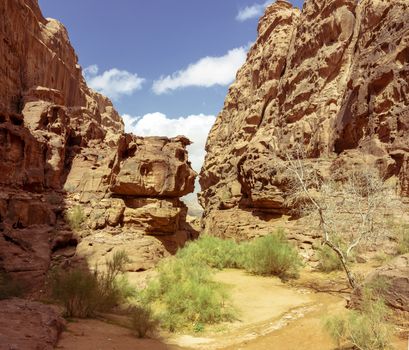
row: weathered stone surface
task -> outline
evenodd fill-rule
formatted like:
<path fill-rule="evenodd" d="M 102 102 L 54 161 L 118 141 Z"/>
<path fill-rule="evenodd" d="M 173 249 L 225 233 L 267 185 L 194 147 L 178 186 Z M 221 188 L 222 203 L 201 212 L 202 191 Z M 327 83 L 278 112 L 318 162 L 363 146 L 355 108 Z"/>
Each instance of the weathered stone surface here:
<path fill-rule="evenodd" d="M 168 251 L 173 251 L 194 233 L 186 221 L 186 207 L 177 199 L 193 191 L 195 175 L 188 160 L 186 147 L 191 142 L 182 136 L 171 139 L 163 138 L 143 138 L 124 133 L 124 123 L 109 99 L 88 88 L 83 77 L 81 68 L 64 26 L 56 20 L 43 18 L 37 0 L 6 0 L 0 3 L 0 270 L 15 274 L 29 282 L 41 283 L 51 263 L 69 258 L 80 261 L 84 237 L 91 239 L 95 231 L 110 238 L 110 250 L 125 244 L 112 237 L 126 235 L 126 245 L 133 247 L 131 253 L 144 258 L 146 245 L 152 244 L 147 265 L 151 266 Z M 73 208 L 80 208 L 75 219 L 67 220 L 67 213 Z M 150 203 L 137 207 L 126 204 L 139 201 Z M 164 236 L 159 239 L 143 236 L 147 234 Z M 81 249 L 74 251 L 78 243 Z"/>
<path fill-rule="evenodd" d="M 364 282 L 364 286 L 369 285 L 381 285 L 382 289 L 379 291 L 386 304 L 394 310 L 398 317 L 396 320 L 401 323 L 409 320 L 409 254 L 398 256 L 388 263 L 376 269 L 368 275 Z M 362 304 L 362 289 L 357 288 L 352 294 L 349 303 L 349 307 L 356 308 L 360 308 Z"/>
<path fill-rule="evenodd" d="M 131 199 L 126 201 L 127 208 L 125 209 L 123 222 L 124 226 L 144 231 L 151 234 L 156 235 L 169 234 L 174 233 L 181 229 L 186 220 L 187 207 L 179 200 L 166 200 L 146 199 Z"/>
<path fill-rule="evenodd" d="M 304 152 L 309 165 L 318 167 L 323 173 L 350 167 L 354 164 L 375 165 L 385 177 L 397 176 L 402 194 L 408 195 L 408 166 L 407 125 L 409 118 L 408 88 L 409 80 L 409 5 L 407 1 L 306 0 L 301 12 L 285 1 L 277 1 L 268 7 L 260 21 L 257 40 L 251 49 L 246 62 L 237 75 L 237 79 L 231 86 L 222 111 L 219 115 L 208 137 L 206 159 L 200 175 L 201 192 L 199 198 L 205 210 L 202 224 L 207 233 L 222 236 L 226 235 L 244 238 L 273 231 L 277 226 L 276 216 L 287 214 L 285 181 L 276 167 L 294 147 L 300 147 Z"/>
<path fill-rule="evenodd" d="M 0 350 L 16 349 L 35 350 L 41 349 L 44 350 L 52 350 L 56 346 L 59 335 L 63 330 L 65 322 L 59 314 L 50 306 L 35 302 L 18 299 L 13 299 L 9 300 L 4 300 L 0 301 Z"/>
<path fill-rule="evenodd" d="M 130 263 L 125 267 L 127 271 L 135 271 L 133 272 L 143 271 L 154 268 L 160 260 L 169 255 L 169 253 L 163 244 L 159 240 L 154 237 L 145 235 L 143 232 L 120 230 L 110 232 L 106 230 L 99 231 L 82 239 L 76 249 L 76 256 L 81 259 L 86 261 L 90 268 L 105 266 L 106 260 L 112 258 L 113 254 L 118 251 L 124 251 L 130 259 Z"/>
<path fill-rule="evenodd" d="M 119 160 L 117 164 L 119 169 L 113 177 L 111 187 L 111 191 L 116 194 L 129 196 L 150 197 L 180 197 L 189 193 L 193 192 L 194 188 L 195 173 L 191 168 L 188 162 L 186 147 L 190 142 L 187 138 L 179 137 L 171 139 L 158 137 L 140 138 L 127 136 L 123 141 L 125 150 L 122 150 L 120 145 L 119 156 Z"/>
<path fill-rule="evenodd" d="M 385 291 L 382 295 L 386 303 L 393 307 L 395 309 L 405 311 L 409 317 L 409 254 L 404 255 L 396 258 L 386 265 L 377 269 L 367 277 L 367 283 L 381 279 L 385 281 L 386 287 Z"/>

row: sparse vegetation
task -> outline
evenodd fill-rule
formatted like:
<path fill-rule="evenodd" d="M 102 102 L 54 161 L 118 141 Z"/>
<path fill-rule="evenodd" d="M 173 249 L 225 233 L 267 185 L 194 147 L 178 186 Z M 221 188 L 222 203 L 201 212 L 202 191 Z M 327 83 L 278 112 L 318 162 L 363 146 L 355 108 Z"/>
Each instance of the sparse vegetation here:
<path fill-rule="evenodd" d="M 212 324 L 224 321 L 232 320 L 234 317 L 234 312 L 227 295 L 225 286 L 217 282 L 212 279 L 212 272 L 208 266 L 195 260 L 172 257 L 162 262 L 159 267 L 158 272 L 158 276 L 150 282 L 142 297 L 143 304 L 147 304 L 152 303 L 159 312 L 162 326 L 171 331 L 175 331 L 184 328 L 188 327 L 192 328 L 196 324 L 200 323 L 205 324 Z"/>
<path fill-rule="evenodd" d="M 58 270 L 51 273 L 50 279 L 51 283 L 52 295 L 56 300 L 64 305 L 66 317 L 77 317 L 82 318 L 91 317 L 95 315 L 97 311 L 107 311 L 122 302 L 132 294 L 132 290 L 124 277 L 119 275 L 123 272 L 124 265 L 129 260 L 124 252 L 116 252 L 111 260 L 107 261 L 107 267 L 106 272 L 83 270 L 78 268 L 67 271 Z"/>
<path fill-rule="evenodd" d="M 99 287 L 97 274 L 86 270 L 74 269 L 69 271 L 53 271 L 51 275 L 51 281 L 52 295 L 57 301 L 61 302 L 65 309 L 65 317 L 75 317 L 84 318 L 93 316 L 98 308 L 100 303 L 99 296 Z"/>
<path fill-rule="evenodd" d="M 144 338 L 148 334 L 153 334 L 156 330 L 159 324 L 159 320 L 155 317 L 152 310 L 150 306 L 135 305 L 130 308 L 129 312 L 131 320 L 131 327 L 135 334 L 139 338 Z"/>
<path fill-rule="evenodd" d="M 7 299 L 14 297 L 18 297 L 22 295 L 23 289 L 21 283 L 13 279 L 10 275 L 3 272 L 0 272 L 0 300 Z"/>
<path fill-rule="evenodd" d="M 393 188 L 381 177 L 376 169 L 358 168 L 342 173 L 335 173 L 330 176 L 323 176 L 312 166 L 306 167 L 302 160 L 302 154 L 301 150 L 296 150 L 291 154 L 287 154 L 287 161 L 282 163 L 283 173 L 287 179 L 288 205 L 297 208 L 300 216 L 308 216 L 310 221 L 314 222 L 321 235 L 322 243 L 334 252 L 337 256 L 352 288 L 358 288 L 355 276 L 349 265 L 349 261 L 353 253 L 361 248 L 375 243 L 387 235 L 386 218 L 389 213 L 400 207 L 400 202 Z"/>
<path fill-rule="evenodd" d="M 210 267 L 219 269 L 228 268 L 238 268 L 242 267 L 243 253 L 243 246 L 230 239 L 222 239 L 215 237 L 203 235 L 197 240 L 189 243 L 177 253 L 177 258 L 204 263 Z"/>
<path fill-rule="evenodd" d="M 273 275 L 282 278 L 296 277 L 299 269 L 301 267 L 302 263 L 297 251 L 292 245 L 288 243 L 287 239 L 282 231 L 279 231 L 275 234 L 258 238 L 248 243 L 244 250 L 245 257 L 244 260 L 244 265 L 247 271 L 260 275 Z"/>
<path fill-rule="evenodd" d="M 349 311 L 345 316 L 334 316 L 326 320 L 325 324 L 325 328 L 336 343 L 339 349 L 343 345 L 352 345 L 354 348 L 364 350 L 380 350 L 391 349 L 390 343 L 393 332 L 393 327 L 387 321 L 389 311 L 383 300 L 378 295 L 379 290 L 368 288 L 363 293 L 362 311 Z M 381 281 L 380 283 L 377 287 L 382 285 Z"/>
<path fill-rule="evenodd" d="M 327 272 L 338 271 L 342 270 L 342 264 L 339 258 L 335 252 L 332 249 L 325 245 L 326 246 L 319 247 L 317 250 L 318 259 L 319 259 L 318 269 L 323 272 Z"/>
<path fill-rule="evenodd" d="M 250 242 L 246 242 L 238 243 L 233 240 L 224 240 L 219 238 L 208 236 L 204 236 L 195 241 L 190 243 L 184 248 L 178 252 L 177 257 L 193 263 L 201 263 L 213 268 L 223 269 L 224 268 L 235 268 L 244 269 L 254 274 L 263 275 L 273 275 L 281 277 L 288 277 L 295 276 L 298 270 L 301 265 L 301 261 L 296 250 L 287 240 L 283 231 L 278 230 L 275 234 L 257 238 Z"/>
<path fill-rule="evenodd" d="M 398 255 L 401 255 L 409 253 L 409 225 L 401 225 L 397 232 L 397 251 Z"/>
<path fill-rule="evenodd" d="M 155 310 L 159 310 L 162 326 L 172 331 L 188 327 L 197 332 L 203 331 L 205 324 L 212 324 L 232 320 L 236 314 L 229 300 L 226 287 L 212 279 L 212 268 L 241 268 L 255 274 L 264 275 L 275 275 L 282 278 L 295 276 L 301 264 L 301 261 L 295 248 L 290 245 L 281 231 L 276 234 L 258 238 L 251 242 L 239 243 L 232 240 L 223 240 L 215 237 L 205 236 L 189 244 L 178 252 L 176 256 L 163 261 L 160 265 L 158 271 L 158 276 L 150 282 L 146 290 L 142 292 L 141 302 L 146 305 L 152 304 Z"/>
<path fill-rule="evenodd" d="M 375 254 L 373 258 L 373 259 L 377 264 L 377 266 L 381 266 L 383 265 L 393 258 L 393 256 L 385 254 L 384 252 L 380 252 L 376 254 Z"/>
<path fill-rule="evenodd" d="M 67 211 L 65 217 L 67 222 L 72 230 L 77 230 L 81 229 L 82 225 L 84 222 L 86 217 L 85 216 L 82 206 L 78 205 L 73 208 Z"/>

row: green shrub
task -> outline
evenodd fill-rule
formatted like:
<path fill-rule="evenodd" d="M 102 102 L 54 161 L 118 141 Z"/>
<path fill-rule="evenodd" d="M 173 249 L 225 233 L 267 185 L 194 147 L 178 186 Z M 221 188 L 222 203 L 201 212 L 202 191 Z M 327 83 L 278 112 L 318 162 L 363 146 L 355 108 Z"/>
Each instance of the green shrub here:
<path fill-rule="evenodd" d="M 65 309 L 65 316 L 70 317 L 75 317 L 84 318 L 93 316 L 100 305 L 99 293 L 98 274 L 83 270 L 74 269 L 69 271 L 56 271 L 52 272 L 51 279 L 52 296 L 58 301 L 62 303 Z"/>
<path fill-rule="evenodd" d="M 67 211 L 65 217 L 69 225 L 72 230 L 79 230 L 84 222 L 86 218 L 82 206 L 78 205 L 73 208 Z"/>
<path fill-rule="evenodd" d="M 397 242 L 398 244 L 397 248 L 397 252 L 400 256 L 401 255 L 409 253 L 409 226 L 407 225 L 402 225 L 398 231 L 397 238 Z"/>
<path fill-rule="evenodd" d="M 107 261 L 107 268 L 105 272 L 101 272 L 96 269 L 93 273 L 88 270 L 77 269 L 73 269 L 66 271 L 57 270 L 52 272 L 50 276 L 52 295 L 56 300 L 62 303 L 65 308 L 65 316 L 82 318 L 91 317 L 95 315 L 97 311 L 107 311 L 124 301 L 129 297 L 133 295 L 134 291 L 130 288 L 129 284 L 124 276 L 118 275 L 123 272 L 124 266 L 128 259 L 124 252 L 116 252 L 111 260 Z"/>
<path fill-rule="evenodd" d="M 341 261 L 338 255 L 329 247 L 325 245 L 317 249 L 317 253 L 319 261 L 318 269 L 323 272 L 326 272 L 339 271 L 343 269 Z"/>
<path fill-rule="evenodd" d="M 271 275 L 278 276 L 282 278 L 295 277 L 298 273 L 298 271 L 302 264 L 301 260 L 296 249 L 292 245 L 288 243 L 287 239 L 282 231 L 279 231 L 275 234 L 258 238 L 246 244 L 244 248 L 244 265 L 247 271 L 259 275 Z"/>
<path fill-rule="evenodd" d="M 362 308 L 361 312 L 355 311 L 350 311 L 346 316 L 334 316 L 328 319 L 325 323 L 325 328 L 336 343 L 338 347 L 344 344 L 351 345 L 358 349 L 365 350 L 381 350 L 390 349 L 390 343 L 393 332 L 393 327 L 387 323 L 388 309 L 382 299 L 373 300 L 374 294 L 368 290 L 364 292 Z"/>
<path fill-rule="evenodd" d="M 18 297 L 22 295 L 23 291 L 23 289 L 21 283 L 15 280 L 9 275 L 3 272 L 0 272 L 0 300 L 7 299 L 14 297 Z"/>
<path fill-rule="evenodd" d="M 155 317 L 152 310 L 150 306 L 143 306 L 137 305 L 132 307 L 129 311 L 130 316 L 131 320 L 131 327 L 134 332 L 138 338 L 144 338 L 147 334 L 151 333 L 151 334 L 155 332 L 159 324 L 159 320 Z"/>
<path fill-rule="evenodd" d="M 211 267 L 219 269 L 228 268 L 240 268 L 242 264 L 242 258 L 243 252 L 240 245 L 233 240 L 227 239 L 222 239 L 215 237 L 203 235 L 197 240 L 189 243 L 177 253 L 177 258 L 203 263 Z"/>
<path fill-rule="evenodd" d="M 186 259 L 172 257 L 162 262 L 159 267 L 158 272 L 158 276 L 150 282 L 142 297 L 144 304 L 149 303 L 154 303 L 161 313 L 160 317 L 162 326 L 172 331 L 188 327 L 192 327 L 196 324 L 200 323 L 207 324 L 211 324 L 234 319 L 233 310 L 229 302 L 225 289 L 223 285 L 212 280 L 212 274 L 210 268 L 203 263 Z"/>
<path fill-rule="evenodd" d="M 376 254 L 375 254 L 373 258 L 373 259 L 379 267 L 383 265 L 389 261 L 393 258 L 393 256 L 385 254 L 384 252 L 380 252 Z"/>

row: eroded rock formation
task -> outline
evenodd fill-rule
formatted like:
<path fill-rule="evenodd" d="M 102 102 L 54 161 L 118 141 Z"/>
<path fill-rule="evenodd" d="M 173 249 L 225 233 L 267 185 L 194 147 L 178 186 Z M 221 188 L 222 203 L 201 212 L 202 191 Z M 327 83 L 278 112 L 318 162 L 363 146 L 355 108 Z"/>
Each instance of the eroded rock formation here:
<path fill-rule="evenodd" d="M 409 65 L 409 3 L 405 0 L 390 1 L 386 0 L 306 0 L 301 12 L 286 1 L 278 0 L 266 9 L 259 23 L 257 40 L 248 54 L 247 61 L 239 71 L 236 80 L 231 86 L 222 111 L 219 115 L 209 135 L 206 148 L 207 154 L 200 176 L 202 191 L 199 197 L 204 210 L 203 226 L 207 233 L 226 237 L 247 238 L 272 232 L 277 226 L 291 226 L 292 237 L 302 245 L 311 247 L 315 237 L 305 225 L 301 226 L 295 222 L 284 222 L 283 217 L 287 212 L 285 187 L 276 166 L 296 147 L 302 148 L 309 162 L 324 172 L 358 163 L 377 166 L 385 177 L 395 176 L 399 179 L 401 194 L 408 196 L 408 181 Z"/>
<path fill-rule="evenodd" d="M 186 222 L 186 207 L 178 198 L 193 191 L 195 175 L 188 160 L 186 148 L 190 141 L 183 137 L 172 138 L 144 138 L 125 134 L 123 122 L 110 101 L 87 87 L 66 30 L 59 21 L 43 18 L 36 0 L 3 0 L 0 5 L 0 268 L 32 285 L 43 280 L 52 260 L 67 262 L 66 258 L 79 259 L 86 257 L 94 260 L 103 259 L 116 249 L 126 248 L 133 256 L 135 270 L 151 267 L 162 256 L 174 250 L 193 234 Z M 67 222 L 67 215 L 73 208 L 77 210 L 76 227 Z"/>

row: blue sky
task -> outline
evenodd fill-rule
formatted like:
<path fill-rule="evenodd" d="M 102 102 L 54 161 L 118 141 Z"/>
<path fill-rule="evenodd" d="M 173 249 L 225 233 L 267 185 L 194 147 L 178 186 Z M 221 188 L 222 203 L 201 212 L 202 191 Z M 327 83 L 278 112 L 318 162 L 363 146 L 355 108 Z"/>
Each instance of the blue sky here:
<path fill-rule="evenodd" d="M 58 19 L 67 27 L 71 41 L 79 57 L 79 61 L 85 72 L 86 78 L 90 86 L 111 97 L 117 110 L 124 116 L 127 131 L 142 135 L 160 135 L 173 136 L 184 133 L 196 143 L 189 149 L 194 168 L 199 171 L 203 158 L 206 137 L 215 117 L 222 108 L 228 87 L 233 80 L 237 69 L 243 64 L 249 44 L 255 41 L 258 20 L 266 5 L 274 1 L 258 0 L 122 0 L 118 1 L 104 0 L 38 0 L 44 16 Z M 294 0 L 293 4 L 301 8 L 302 0 Z"/>

